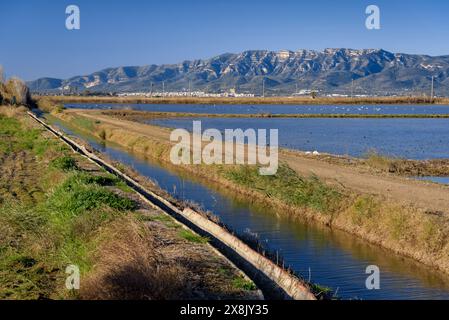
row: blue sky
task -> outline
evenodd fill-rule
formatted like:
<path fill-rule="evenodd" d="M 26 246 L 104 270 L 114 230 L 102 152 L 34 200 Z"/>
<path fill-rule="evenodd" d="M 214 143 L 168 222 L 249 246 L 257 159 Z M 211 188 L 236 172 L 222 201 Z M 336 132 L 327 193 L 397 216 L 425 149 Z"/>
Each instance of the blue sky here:
<path fill-rule="evenodd" d="M 77 75 L 86 74 L 108 67 L 127 65 L 174 63 L 189 59 L 206 58 L 227 52 L 238 52 L 250 49 L 280 50 L 317 49 L 340 47 L 357 48 L 382 48 L 395 52 L 418 53 L 433 55 L 449 55 L 449 1 L 445 0 L 315 0 L 311 1 L 291 0 L 242 0 L 210 1 L 202 0 L 178 1 L 174 0 L 146 1 L 130 0 L 126 1 L 108 0 L 0 0 L 0 62 L 5 68 L 7 75 L 16 75 L 28 80 L 45 76 L 65 78 Z M 65 27 L 65 7 L 70 4 L 78 5 L 81 12 L 81 30 L 68 31 Z M 381 12 L 381 30 L 367 30 L 365 26 L 365 8 L 371 4 L 379 5 Z"/>

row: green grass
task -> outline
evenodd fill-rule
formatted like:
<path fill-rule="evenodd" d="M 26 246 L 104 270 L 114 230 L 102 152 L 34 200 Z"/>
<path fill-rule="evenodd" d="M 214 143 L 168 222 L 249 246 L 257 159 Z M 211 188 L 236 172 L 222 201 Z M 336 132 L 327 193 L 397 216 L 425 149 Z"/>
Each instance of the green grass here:
<path fill-rule="evenodd" d="M 194 243 L 199 243 L 203 244 L 208 242 L 209 240 L 208 238 L 204 237 L 202 237 L 193 233 L 193 232 L 187 229 L 183 229 L 179 231 L 179 236 L 182 238 Z"/>
<path fill-rule="evenodd" d="M 35 146 L 36 140 L 40 134 L 40 130 L 21 130 L 21 126 L 18 120 L 0 115 L 0 151 L 7 154 L 14 152 L 22 150 L 32 150 Z"/>
<path fill-rule="evenodd" d="M 61 147 L 55 140 L 42 137 L 42 129 L 33 129 L 23 130 L 20 122 L 16 119 L 7 117 L 0 115 L 0 152 L 7 154 L 23 151 L 31 151 L 37 156 L 43 156 L 49 150 L 67 151 L 67 147 Z"/>
<path fill-rule="evenodd" d="M 257 289 L 256 285 L 250 280 L 243 278 L 245 277 L 240 276 L 235 278 L 234 278 L 232 282 L 233 286 L 238 289 L 242 289 L 248 291 L 252 291 Z"/>
<path fill-rule="evenodd" d="M 114 186 L 121 190 L 121 191 L 128 192 L 132 192 L 133 190 L 132 188 L 127 185 L 124 181 L 111 174 L 108 174 L 99 176 L 85 175 L 80 175 L 80 179 L 83 179 L 84 182 L 90 184 L 94 183 L 103 186 Z"/>
<path fill-rule="evenodd" d="M 333 292 L 333 290 L 329 287 L 318 284 L 311 284 L 311 290 L 318 298 L 323 297 L 329 297 Z"/>
<path fill-rule="evenodd" d="M 172 222 L 173 220 L 174 219 L 169 216 L 164 214 L 159 214 L 155 215 L 147 216 L 144 217 L 148 220 L 146 221 L 155 221 L 168 222 Z"/>
<path fill-rule="evenodd" d="M 73 123 L 74 125 L 82 128 L 87 130 L 91 132 L 94 131 L 95 127 L 95 121 L 83 117 L 75 116 L 73 119 Z"/>
<path fill-rule="evenodd" d="M 281 165 L 275 175 L 269 176 L 264 176 L 260 175 L 257 167 L 253 166 L 244 166 L 224 172 L 225 176 L 232 181 L 238 184 L 260 192 L 271 198 L 276 198 L 290 205 L 298 207 L 308 207 L 323 213 L 330 213 L 334 211 L 338 205 L 342 197 L 341 193 L 333 188 L 323 183 L 316 177 L 305 178 L 300 176 L 293 170 L 286 165 Z"/>
<path fill-rule="evenodd" d="M 64 215 L 75 216 L 82 212 L 100 207 L 106 205 L 114 209 L 121 210 L 134 210 L 136 207 L 135 203 L 130 199 L 121 197 L 110 191 L 104 188 L 101 184 L 97 183 L 96 177 L 91 179 L 85 174 L 76 174 L 78 173 L 72 175 L 61 185 L 53 192 L 47 203 L 48 207 L 58 212 L 58 216 Z M 100 182 L 103 183 L 105 179 L 99 178 Z"/>
<path fill-rule="evenodd" d="M 164 214 L 159 214 L 157 215 L 139 215 L 137 218 L 141 221 L 147 222 L 148 221 L 158 221 L 163 223 L 166 227 L 171 228 L 177 229 L 181 228 L 181 225 L 175 222 L 175 220 L 169 216 Z"/>

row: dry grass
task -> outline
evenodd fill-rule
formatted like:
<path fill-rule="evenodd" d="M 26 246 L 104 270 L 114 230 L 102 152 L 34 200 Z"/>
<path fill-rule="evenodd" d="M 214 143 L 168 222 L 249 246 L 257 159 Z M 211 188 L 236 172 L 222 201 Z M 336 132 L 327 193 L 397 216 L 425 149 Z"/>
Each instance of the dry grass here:
<path fill-rule="evenodd" d="M 62 105 L 55 103 L 50 99 L 48 98 L 41 98 L 37 100 L 37 105 L 39 109 L 45 112 L 61 112 L 64 108 Z"/>
<path fill-rule="evenodd" d="M 20 116 L 30 110 L 27 107 L 23 106 L 16 107 L 8 106 L 1 106 L 0 104 L 0 114 L 9 117 L 13 117 Z"/>
<path fill-rule="evenodd" d="M 336 216 L 335 224 L 343 225 L 348 230 L 362 235 L 373 242 L 389 248 L 399 253 L 405 253 L 409 256 L 427 264 L 436 267 L 445 272 L 449 272 L 449 222 L 444 213 L 430 212 L 403 204 L 394 203 L 369 195 L 353 195 L 346 209 Z"/>
<path fill-rule="evenodd" d="M 435 98 L 431 102 L 429 97 L 412 97 L 408 96 L 394 97 L 367 97 L 362 98 L 330 97 L 319 97 L 315 98 L 307 97 L 287 97 L 285 96 L 275 97 L 232 98 L 209 98 L 187 97 L 166 97 L 160 98 L 154 97 L 150 98 L 146 97 L 106 97 L 92 96 L 88 97 L 76 96 L 50 96 L 46 97 L 55 103 L 117 103 L 124 104 L 137 103 L 160 104 L 330 104 L 402 104 L 449 104 L 449 98 Z M 42 99 L 42 97 L 36 96 L 32 98 L 37 100 Z"/>

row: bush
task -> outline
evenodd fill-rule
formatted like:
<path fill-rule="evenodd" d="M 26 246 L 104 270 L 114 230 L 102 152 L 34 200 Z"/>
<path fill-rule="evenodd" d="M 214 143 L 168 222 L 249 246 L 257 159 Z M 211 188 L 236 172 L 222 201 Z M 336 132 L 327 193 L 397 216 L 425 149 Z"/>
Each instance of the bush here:
<path fill-rule="evenodd" d="M 52 167 L 63 170 L 64 171 L 76 170 L 78 167 L 77 167 L 75 159 L 69 156 L 65 156 L 58 158 L 54 159 L 51 163 Z"/>
<path fill-rule="evenodd" d="M 14 105 L 30 105 L 31 99 L 30 93 L 28 88 L 25 83 L 21 80 L 17 78 L 12 78 L 7 81 L 6 85 L 6 92 L 8 93 L 9 97 L 10 103 Z"/>

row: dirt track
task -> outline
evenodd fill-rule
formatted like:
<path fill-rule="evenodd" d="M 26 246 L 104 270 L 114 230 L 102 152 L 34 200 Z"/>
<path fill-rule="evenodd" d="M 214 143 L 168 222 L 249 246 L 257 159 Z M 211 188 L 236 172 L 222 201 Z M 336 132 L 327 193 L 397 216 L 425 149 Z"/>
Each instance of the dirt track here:
<path fill-rule="evenodd" d="M 285 160 L 289 165 L 293 169 L 299 173 L 307 175 L 313 174 L 329 182 L 338 184 L 355 191 L 362 193 L 374 194 L 383 196 L 388 199 L 400 202 L 410 203 L 416 206 L 433 211 L 439 211 L 449 213 L 449 187 L 443 186 L 428 182 L 414 180 L 386 174 L 375 173 L 354 167 L 349 167 L 330 163 L 304 156 L 289 154 L 290 155 L 282 154 L 281 159 Z"/>
<path fill-rule="evenodd" d="M 315 175 L 327 182 L 334 184 L 362 193 L 379 195 L 399 203 L 413 204 L 415 206 L 431 211 L 435 211 L 449 213 L 449 187 L 428 182 L 411 180 L 406 178 L 388 174 L 378 173 L 365 169 L 367 168 L 350 167 L 338 164 L 332 164 L 316 158 L 312 156 L 307 156 L 300 152 L 290 151 L 280 151 L 280 161 L 285 161 L 294 170 L 303 175 Z M 169 129 L 123 120 L 116 119 L 93 112 L 81 111 L 71 111 L 92 119 L 100 120 L 105 123 L 154 138 L 165 142 L 169 142 Z"/>

